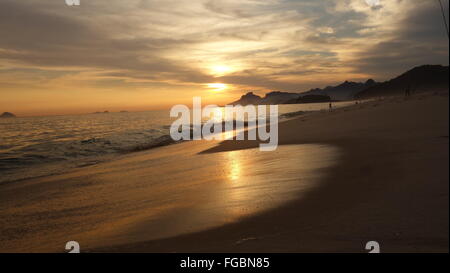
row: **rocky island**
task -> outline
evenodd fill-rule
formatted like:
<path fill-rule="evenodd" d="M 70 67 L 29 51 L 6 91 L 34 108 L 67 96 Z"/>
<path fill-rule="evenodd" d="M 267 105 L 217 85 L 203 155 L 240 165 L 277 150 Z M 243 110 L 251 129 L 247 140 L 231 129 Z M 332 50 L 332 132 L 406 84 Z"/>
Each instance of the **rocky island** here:
<path fill-rule="evenodd" d="M 0 115 L 0 118 L 14 118 L 17 116 L 12 113 L 8 112 L 4 112 L 4 113 Z"/>

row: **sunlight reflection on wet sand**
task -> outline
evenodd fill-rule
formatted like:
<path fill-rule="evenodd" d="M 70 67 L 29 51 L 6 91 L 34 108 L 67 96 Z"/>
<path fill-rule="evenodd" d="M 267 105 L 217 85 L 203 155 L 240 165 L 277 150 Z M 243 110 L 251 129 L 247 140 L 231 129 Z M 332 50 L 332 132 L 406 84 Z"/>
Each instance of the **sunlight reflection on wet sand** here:
<path fill-rule="evenodd" d="M 182 157 L 178 157 L 178 162 L 183 165 L 182 170 L 178 171 L 179 167 L 171 163 L 172 172 L 167 177 L 174 184 L 164 190 L 166 196 L 171 196 L 173 207 L 160 210 L 157 215 L 153 215 L 155 207 L 151 208 L 152 214 L 139 220 L 136 225 L 126 227 L 127 240 L 137 241 L 142 239 L 144 233 L 147 240 L 197 231 L 237 221 L 242 218 L 278 206 L 295 198 L 299 198 L 311 188 L 316 186 L 323 173 L 322 169 L 329 167 L 336 163 L 339 154 L 336 148 L 330 146 L 310 144 L 306 145 L 291 145 L 281 146 L 273 153 L 261 152 L 257 149 L 241 150 L 209 154 L 197 154 L 186 162 L 181 163 Z M 135 234 L 136 238 L 129 238 L 131 234 Z M 161 204 L 166 200 L 162 199 Z"/>
<path fill-rule="evenodd" d="M 299 198 L 319 181 L 323 173 L 323 169 L 336 164 L 340 153 L 337 148 L 326 145 L 283 145 L 273 152 L 262 152 L 257 149 L 241 150 L 216 153 L 198 153 L 213 145 L 210 143 L 193 145 L 188 143 L 164 147 L 153 152 L 145 152 L 127 156 L 119 160 L 82 169 L 74 173 L 47 178 L 34 183 L 24 183 L 19 186 L 23 189 L 15 190 L 15 198 L 6 198 L 9 206 L 20 203 L 13 214 L 4 215 L 2 224 L 15 223 L 22 223 L 30 232 L 19 239 L 0 238 L 0 241 L 9 241 L 13 246 L 32 245 L 29 241 L 47 240 L 42 242 L 42 248 L 51 249 L 59 240 L 76 239 L 83 245 L 90 248 L 148 240 L 198 231 L 226 224 L 280 205 L 295 198 Z M 40 202 L 32 202 L 32 195 L 41 197 Z M 36 214 L 49 216 L 48 217 L 32 218 Z M 36 189 L 34 184 L 44 185 Z M 47 199 L 46 194 L 54 196 Z"/>

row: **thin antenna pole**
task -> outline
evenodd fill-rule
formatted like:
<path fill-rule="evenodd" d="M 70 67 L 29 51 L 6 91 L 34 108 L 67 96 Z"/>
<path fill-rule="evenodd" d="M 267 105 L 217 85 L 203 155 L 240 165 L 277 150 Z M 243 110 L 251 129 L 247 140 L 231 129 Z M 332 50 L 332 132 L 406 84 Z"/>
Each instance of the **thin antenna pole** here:
<path fill-rule="evenodd" d="M 446 30 L 448 38 L 449 38 L 449 31 L 446 19 L 445 13 L 441 0 L 438 0 L 439 2 L 442 14 L 444 23 Z"/>

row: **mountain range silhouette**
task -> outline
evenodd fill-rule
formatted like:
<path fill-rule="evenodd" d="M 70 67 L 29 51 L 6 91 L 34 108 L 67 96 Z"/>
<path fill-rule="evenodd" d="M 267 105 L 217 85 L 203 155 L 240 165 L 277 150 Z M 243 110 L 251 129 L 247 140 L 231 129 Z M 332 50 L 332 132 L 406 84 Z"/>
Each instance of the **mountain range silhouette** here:
<path fill-rule="evenodd" d="M 440 65 L 422 65 L 414 68 L 388 81 L 380 82 L 370 79 L 364 82 L 355 82 L 347 81 L 335 86 L 328 86 L 322 89 L 316 88 L 300 93 L 275 91 L 267 93 L 263 98 L 251 92 L 246 93 L 238 100 L 231 103 L 232 105 L 265 104 L 311 103 L 315 102 L 334 101 L 357 99 L 366 99 L 375 97 L 390 96 L 404 94 L 405 90 L 409 89 L 414 93 L 420 92 L 448 90 L 449 82 L 449 67 Z"/>

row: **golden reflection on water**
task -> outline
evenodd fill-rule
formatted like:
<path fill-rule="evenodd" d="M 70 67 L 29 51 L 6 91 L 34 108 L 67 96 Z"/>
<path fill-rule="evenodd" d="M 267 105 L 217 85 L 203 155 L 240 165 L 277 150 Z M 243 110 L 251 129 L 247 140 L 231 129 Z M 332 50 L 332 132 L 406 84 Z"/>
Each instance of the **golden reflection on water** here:
<path fill-rule="evenodd" d="M 226 153 L 227 161 L 226 160 L 229 169 L 228 171 L 228 175 L 229 179 L 233 182 L 235 182 L 240 178 L 241 170 L 240 162 L 241 160 L 239 151 L 233 151 Z"/>
<path fill-rule="evenodd" d="M 219 187 L 209 193 L 211 198 L 207 205 L 210 210 L 216 211 L 216 216 L 222 220 L 233 221 L 245 216 L 267 209 L 275 207 L 296 197 L 314 186 L 323 173 L 318 170 L 334 164 L 337 156 L 336 150 L 332 147 L 319 145 L 283 145 L 273 152 L 269 153 L 260 151 L 256 149 L 229 151 L 220 153 L 221 157 L 217 159 L 224 173 L 223 179 Z"/>
<path fill-rule="evenodd" d="M 235 130 L 229 130 L 231 131 L 227 131 L 223 132 L 222 137 L 223 140 L 233 139 L 235 135 Z"/>

